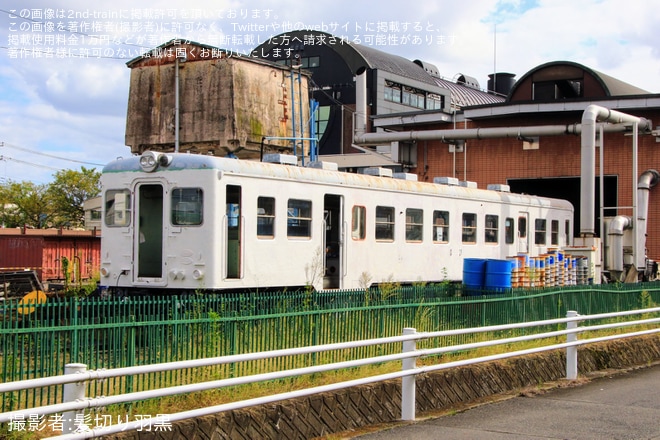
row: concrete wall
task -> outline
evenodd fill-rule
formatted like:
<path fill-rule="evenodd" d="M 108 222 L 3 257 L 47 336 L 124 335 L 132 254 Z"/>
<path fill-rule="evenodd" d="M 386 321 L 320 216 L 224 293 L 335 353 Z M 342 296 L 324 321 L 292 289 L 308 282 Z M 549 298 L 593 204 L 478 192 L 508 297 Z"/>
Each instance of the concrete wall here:
<path fill-rule="evenodd" d="M 175 424 L 171 432 L 128 432 L 103 438 L 116 440 L 159 439 L 308 439 L 357 429 L 372 425 L 398 421 L 401 414 L 401 400 L 400 379 L 292 400 L 183 421 Z M 422 375 L 417 377 L 417 417 L 429 412 L 456 407 L 494 395 L 528 387 L 536 387 L 543 383 L 562 379 L 565 375 L 564 351 L 541 354 L 453 369 L 442 372 Z M 583 375 L 600 370 L 646 366 L 660 360 L 660 336 L 656 335 L 590 345 L 579 349 L 579 373 Z"/>

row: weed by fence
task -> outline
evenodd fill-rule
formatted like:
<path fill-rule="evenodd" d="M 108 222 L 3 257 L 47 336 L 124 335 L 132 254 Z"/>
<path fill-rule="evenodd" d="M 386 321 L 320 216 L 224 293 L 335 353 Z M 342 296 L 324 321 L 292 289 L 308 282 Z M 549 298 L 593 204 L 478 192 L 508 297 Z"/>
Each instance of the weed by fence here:
<path fill-rule="evenodd" d="M 5 382 L 63 374 L 66 363 L 83 363 L 93 370 L 307 346 L 398 335 L 403 327 L 434 331 L 542 320 L 563 317 L 567 310 L 579 310 L 586 314 L 613 312 L 644 308 L 660 303 L 660 283 L 648 284 L 581 286 L 529 291 L 485 292 L 481 295 L 462 296 L 456 286 L 436 285 L 404 287 L 385 294 L 377 289 L 347 291 L 293 292 L 120 298 L 51 298 L 45 303 L 26 306 L 10 301 L 0 302 L 0 344 L 1 378 Z M 195 371 L 187 370 L 156 373 L 139 382 L 130 377 L 94 383 L 90 394 L 110 395 L 152 388 L 156 384 L 176 385 L 201 380 L 200 374 L 211 380 L 259 372 L 265 369 L 290 369 L 305 365 L 335 362 L 385 353 L 367 353 L 369 346 L 345 351 L 225 365 Z M 2 412 L 55 402 L 60 396 L 62 390 L 56 386 L 2 395 Z M 451 340 L 453 344 L 472 342 L 464 335 Z M 278 362 L 273 366 L 262 362 Z"/>

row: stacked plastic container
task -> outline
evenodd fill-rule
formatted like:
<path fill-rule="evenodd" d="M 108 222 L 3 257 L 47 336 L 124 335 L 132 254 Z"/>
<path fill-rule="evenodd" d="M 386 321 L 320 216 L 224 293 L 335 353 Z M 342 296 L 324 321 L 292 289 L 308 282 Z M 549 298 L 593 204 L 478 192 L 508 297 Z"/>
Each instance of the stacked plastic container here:
<path fill-rule="evenodd" d="M 588 258 L 568 255 L 558 250 L 553 250 L 545 254 L 531 258 L 527 253 L 522 253 L 507 259 L 512 264 L 511 287 L 516 288 L 550 287 L 555 286 L 584 285 L 589 284 L 589 277 Z"/>

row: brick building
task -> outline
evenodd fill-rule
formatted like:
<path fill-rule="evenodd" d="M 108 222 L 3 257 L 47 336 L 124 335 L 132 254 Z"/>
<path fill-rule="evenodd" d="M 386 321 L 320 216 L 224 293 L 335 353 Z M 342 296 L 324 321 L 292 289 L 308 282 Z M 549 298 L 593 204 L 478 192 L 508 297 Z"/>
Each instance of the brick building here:
<path fill-rule="evenodd" d="M 581 123 L 585 109 L 593 105 L 644 119 L 647 125 L 641 129 L 635 152 L 633 143 L 632 126 L 624 127 L 610 123 L 602 123 L 604 129 L 602 150 L 598 139 L 595 155 L 594 171 L 596 192 L 594 203 L 595 235 L 602 237 L 600 217 L 631 216 L 640 175 L 646 171 L 660 168 L 660 149 L 652 121 L 660 121 L 660 95 L 650 93 L 574 62 L 558 61 L 539 66 L 524 75 L 513 85 L 503 103 L 464 107 L 449 121 L 438 118 L 434 123 L 418 124 L 416 114 L 390 116 L 384 115 L 371 118 L 375 131 L 393 131 L 407 133 L 400 137 L 408 139 L 425 138 L 414 142 L 416 154 L 410 168 L 421 180 L 432 181 L 435 176 L 448 176 L 477 183 L 481 189 L 492 183 L 508 184 L 513 192 L 533 194 L 566 199 L 572 202 L 576 209 L 574 235 L 582 236 L 580 206 L 585 195 L 581 193 L 582 168 Z M 660 257 L 660 187 L 650 189 L 649 195 L 646 249 L 648 257 L 657 261 Z M 562 133 L 547 135 L 516 135 L 516 128 L 542 127 L 547 127 L 565 127 Z M 455 133 L 456 128 L 483 130 L 483 138 L 459 139 L 460 135 L 443 137 L 442 130 Z M 500 129 L 507 132 L 507 136 L 485 136 L 489 129 Z M 429 132 L 440 132 L 434 136 L 409 136 L 410 132 Z M 600 172 L 603 176 L 603 203 L 600 202 Z M 632 160 L 637 156 L 637 166 Z"/>
<path fill-rule="evenodd" d="M 454 81 L 443 77 L 434 65 L 384 53 L 373 48 L 347 43 L 322 32 L 298 31 L 279 36 L 255 49 L 257 55 L 284 64 L 291 62 L 281 55 L 288 52 L 310 62 L 314 95 L 327 109 L 329 117 L 319 116 L 318 121 L 327 120 L 320 143 L 323 160 L 335 161 L 344 169 L 378 166 L 416 173 L 420 180 L 433 181 L 433 177 L 450 177 L 475 182 L 481 189 L 492 183 L 509 185 L 511 191 L 570 200 L 575 208 L 574 234 L 576 238 L 606 237 L 609 219 L 620 216 L 639 217 L 646 214 L 637 204 L 639 178 L 652 175 L 651 186 L 655 185 L 656 174 L 644 172 L 660 168 L 660 155 L 652 123 L 660 121 L 660 94 L 654 94 L 575 62 L 557 61 L 538 66 L 515 81 L 515 74 L 500 72 L 490 75 L 487 90 L 482 90 L 477 79 L 462 74 L 454 75 Z M 617 111 L 645 122 L 633 148 L 632 126 L 597 122 L 599 129 L 603 125 L 603 140 L 594 140 L 593 163 L 585 166 L 581 135 L 583 114 L 590 106 Z M 634 242 L 652 260 L 660 260 L 660 192 L 659 188 L 650 188 L 645 240 L 639 241 L 636 229 Z M 503 131 L 507 136 L 483 136 L 461 137 L 460 130 Z M 352 146 L 374 154 L 331 155 L 335 152 L 346 153 L 356 149 L 345 149 L 347 132 L 353 133 Z M 645 254 L 639 248 L 634 254 Z"/>

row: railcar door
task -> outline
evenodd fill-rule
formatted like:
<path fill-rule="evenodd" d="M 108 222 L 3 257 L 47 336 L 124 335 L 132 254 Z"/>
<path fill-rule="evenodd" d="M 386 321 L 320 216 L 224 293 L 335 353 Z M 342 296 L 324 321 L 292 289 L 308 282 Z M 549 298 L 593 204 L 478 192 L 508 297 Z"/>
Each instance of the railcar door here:
<path fill-rule="evenodd" d="M 135 235 L 135 255 L 134 264 L 136 264 L 134 271 L 136 283 L 150 283 L 157 279 L 163 279 L 163 204 L 164 192 L 163 185 L 159 183 L 144 183 L 136 187 L 137 196 L 136 217 L 137 222 Z"/>
<path fill-rule="evenodd" d="M 226 190 L 226 228 L 225 232 L 226 242 L 226 278 L 231 279 L 236 279 L 241 278 L 242 268 L 241 262 L 242 258 L 242 215 L 241 192 L 241 187 L 234 185 L 227 185 Z"/>
<path fill-rule="evenodd" d="M 323 224 L 324 230 L 324 267 L 323 288 L 330 289 L 337 289 L 342 287 L 343 273 L 343 247 L 344 243 L 343 236 L 343 197 L 339 195 L 327 194 L 324 197 L 324 220 Z"/>
<path fill-rule="evenodd" d="M 529 212 L 520 212 L 518 218 L 518 227 L 517 231 L 518 243 L 518 253 L 528 253 L 530 248 L 530 244 L 529 223 Z"/>

